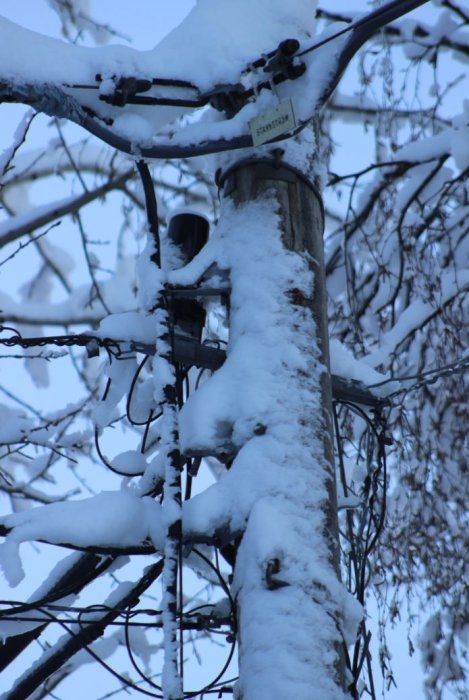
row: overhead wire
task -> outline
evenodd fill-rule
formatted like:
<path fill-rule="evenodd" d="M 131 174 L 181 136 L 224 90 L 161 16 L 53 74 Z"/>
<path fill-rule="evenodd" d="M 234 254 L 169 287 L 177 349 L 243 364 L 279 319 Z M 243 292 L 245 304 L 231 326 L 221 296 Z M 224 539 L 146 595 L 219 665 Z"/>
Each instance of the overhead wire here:
<path fill-rule="evenodd" d="M 150 145 L 144 143 L 138 144 L 113 132 L 107 119 L 97 114 L 57 86 L 51 86 L 52 93 L 48 96 L 47 84 L 40 95 L 40 109 L 49 113 L 53 116 L 64 116 L 76 122 L 103 141 L 121 151 L 144 159 L 161 158 L 186 158 L 253 146 L 252 136 L 246 133 L 234 137 L 207 139 L 200 143 L 188 145 L 179 145 L 169 142 Z M 382 6 L 332 35 L 307 47 L 297 54 L 297 59 L 312 52 L 349 32 L 350 37 L 338 53 L 336 66 L 327 84 L 314 106 L 314 112 L 328 100 L 348 64 L 358 50 L 369 38 L 386 24 L 404 15 L 430 0 L 396 0 Z M 8 85 L 8 100 L 24 102 L 34 105 L 39 99 L 38 95 L 33 89 L 33 95 L 28 95 L 28 86 Z M 271 139 L 270 144 L 295 135 L 306 127 L 313 115 L 312 113 L 308 118 L 300 121 L 297 126 L 288 133 Z M 258 89 L 271 87 L 276 81 L 282 81 L 290 78 L 281 73 L 273 75 L 272 79 L 258 85 Z M 257 62 L 262 61 L 266 57 L 260 57 Z M 163 79 L 169 82 L 176 82 L 169 79 Z M 152 81 L 162 79 L 153 77 Z M 215 87 L 214 97 L 218 94 Z M 272 57 L 272 52 L 266 56 Z"/>
<path fill-rule="evenodd" d="M 225 94 L 230 88 L 237 91 L 237 96 L 243 102 L 256 95 L 264 88 L 272 89 L 272 84 L 278 84 L 301 76 L 274 72 L 272 80 L 264 81 L 250 88 L 245 89 L 241 82 L 234 84 L 220 80 L 219 87 L 204 91 L 192 82 L 178 78 L 147 78 L 141 79 L 125 77 L 120 77 L 116 84 L 116 91 L 120 90 L 123 97 L 128 99 L 130 104 L 201 107 L 209 103 L 211 97 Z M 291 51 L 291 59 L 298 59 L 315 51 L 342 36 L 351 32 L 357 33 L 354 44 L 361 42 L 358 47 L 375 31 L 392 21 L 424 4 L 430 0 L 395 0 L 358 19 L 350 22 L 346 27 L 300 50 L 300 46 L 296 39 L 286 40 L 275 49 L 250 62 L 240 75 L 246 75 L 261 69 L 267 71 L 271 62 L 287 42 L 296 42 L 297 48 Z M 139 94 L 149 90 L 154 86 L 189 89 L 197 94 L 197 98 L 191 99 L 146 96 Z M 96 79 L 98 84 L 66 84 L 68 88 L 99 90 L 102 76 L 97 74 Z M 113 104 L 113 95 L 102 94 L 100 98 Z M 359 34 L 356 30 L 363 30 Z"/>

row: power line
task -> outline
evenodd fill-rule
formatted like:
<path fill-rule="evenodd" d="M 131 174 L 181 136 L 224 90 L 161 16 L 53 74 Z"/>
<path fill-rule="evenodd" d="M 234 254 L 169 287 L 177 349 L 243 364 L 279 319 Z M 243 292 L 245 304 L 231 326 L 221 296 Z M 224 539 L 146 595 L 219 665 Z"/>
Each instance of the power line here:
<path fill-rule="evenodd" d="M 314 107 L 315 110 L 323 105 L 329 98 L 348 64 L 360 47 L 376 32 L 385 25 L 424 4 L 430 0 L 394 0 L 330 36 L 302 50 L 282 56 L 282 46 L 297 39 L 284 41 L 273 51 L 253 61 L 245 72 L 262 67 L 266 71 L 272 70 L 270 78 L 260 83 L 254 88 L 244 89 L 242 83 L 228 84 L 204 93 L 189 81 L 160 77 L 140 80 L 131 76 L 118 79 L 115 97 L 117 103 L 136 98 L 142 103 L 154 104 L 170 104 L 169 100 L 178 98 L 155 97 L 148 100 L 149 96 L 139 95 L 135 90 L 151 88 L 155 85 L 196 90 L 196 97 L 187 101 L 187 106 L 195 108 L 211 103 L 217 108 L 224 109 L 232 116 L 261 89 L 271 89 L 273 85 L 299 77 L 303 70 L 296 72 L 300 65 L 296 59 L 313 52 L 328 43 L 348 33 L 350 37 L 339 53 L 336 68 Z M 133 155 L 137 154 L 144 159 L 160 159 L 183 158 L 250 147 L 254 144 L 251 135 L 244 134 L 230 138 L 215 139 L 188 146 L 179 146 L 169 142 L 156 145 L 138 144 L 114 133 L 110 127 L 113 120 L 101 121 L 99 115 L 83 105 L 58 85 L 15 85 L 2 81 L 3 100 L 25 102 L 52 116 L 65 117 L 77 123 L 104 142 L 121 151 Z M 272 139 L 269 143 L 274 143 L 297 134 L 306 127 L 313 115 L 311 115 L 289 133 Z"/>

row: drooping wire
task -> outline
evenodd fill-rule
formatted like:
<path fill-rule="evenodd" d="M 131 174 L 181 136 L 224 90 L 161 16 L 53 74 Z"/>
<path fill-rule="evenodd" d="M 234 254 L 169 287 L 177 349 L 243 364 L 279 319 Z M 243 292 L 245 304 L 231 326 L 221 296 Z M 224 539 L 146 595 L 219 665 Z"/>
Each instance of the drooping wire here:
<path fill-rule="evenodd" d="M 148 424 L 157 420 L 162 414 L 162 412 L 155 413 L 151 411 L 152 416 L 143 421 L 140 421 L 133 417 L 131 411 L 131 406 L 134 394 L 135 393 L 139 378 L 142 371 L 151 356 L 145 355 L 143 359 L 138 366 L 137 370 L 134 375 L 127 395 L 126 404 L 126 415 L 130 424 L 137 427 L 140 426 L 148 426 Z"/>
<path fill-rule="evenodd" d="M 57 619 L 55 615 L 47 610 L 39 609 L 52 621 L 56 621 L 69 633 L 70 639 L 61 644 L 61 639 L 53 648 L 49 650 L 45 659 L 22 676 L 7 697 L 17 700 L 24 697 L 28 697 L 39 685 L 78 651 L 85 649 L 94 659 L 100 663 L 113 675 L 125 684 L 133 687 L 132 682 L 120 674 L 107 664 L 90 648 L 90 644 L 102 635 L 108 623 L 116 619 L 120 612 L 119 608 L 112 607 L 102 618 L 95 619 L 93 624 L 87 625 L 86 629 L 76 632 L 70 629 L 67 624 Z M 162 559 L 144 571 L 143 575 L 130 591 L 125 592 L 121 603 L 126 606 L 133 600 L 138 600 L 139 596 L 162 574 Z M 149 695 L 149 693 L 139 688 L 135 688 L 140 692 Z"/>
<path fill-rule="evenodd" d="M 128 656 L 131 663 L 133 667 L 140 677 L 144 681 L 153 688 L 158 691 L 162 692 L 162 687 L 154 682 L 154 681 L 145 674 L 144 674 L 136 660 L 132 650 L 130 638 L 129 625 L 128 615 L 125 619 L 124 629 L 125 641 Z"/>
<path fill-rule="evenodd" d="M 341 540 L 347 543 L 343 549 L 344 559 L 347 569 L 347 588 L 363 606 L 365 602 L 365 595 L 369 580 L 370 563 L 369 558 L 377 543 L 384 524 L 386 505 L 387 474 L 385 446 L 390 443 L 386 435 L 386 424 L 380 408 L 373 409 L 371 416 L 360 406 L 347 401 L 334 401 L 333 406 L 334 431 L 340 479 L 344 496 L 347 500 L 351 494 L 357 499 L 357 503 L 345 504 L 345 518 L 346 530 L 340 529 Z M 340 425 L 338 407 L 345 412 L 343 422 L 347 417 L 347 413 L 351 412 L 365 422 L 365 429 L 360 438 L 358 445 L 353 445 L 358 463 L 362 454 L 366 464 L 366 474 L 359 491 L 348 483 L 345 465 L 345 448 Z M 367 691 L 374 700 L 376 698 L 369 647 L 372 634 L 367 630 L 366 621 L 362 620 L 359 626 L 358 633 L 351 658 L 344 641 L 344 654 L 347 667 L 353 678 L 349 691 L 354 699 L 358 700 L 360 696 L 358 686 L 365 663 L 368 680 Z"/>
<path fill-rule="evenodd" d="M 154 246 L 154 251 L 149 258 L 156 264 L 158 268 L 161 268 L 161 250 L 159 229 L 157 205 L 152 178 L 147 164 L 142 160 L 136 160 L 136 166 L 139 173 L 144 191 L 147 215 L 147 220 L 150 234 L 151 234 Z"/>
<path fill-rule="evenodd" d="M 192 551 L 215 573 L 222 589 L 228 598 L 230 605 L 230 613 L 232 628 L 232 632 L 229 636 L 229 640 L 231 644 L 229 653 L 225 663 L 215 678 L 203 688 L 196 691 L 186 691 L 184 695 L 188 698 L 195 697 L 199 694 L 201 698 L 205 694 L 211 691 L 224 675 L 232 660 L 236 645 L 236 635 L 237 631 L 236 624 L 236 606 L 230 590 L 219 569 L 212 561 L 199 550 L 194 547 Z"/>

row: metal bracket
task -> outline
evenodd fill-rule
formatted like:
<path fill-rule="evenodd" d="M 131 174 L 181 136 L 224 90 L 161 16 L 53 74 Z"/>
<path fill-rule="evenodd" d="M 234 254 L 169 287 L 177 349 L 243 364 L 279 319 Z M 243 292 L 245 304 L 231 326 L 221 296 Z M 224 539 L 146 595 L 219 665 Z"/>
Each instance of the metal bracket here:
<path fill-rule="evenodd" d="M 279 74 L 290 80 L 294 80 L 302 76 L 306 70 L 306 65 L 302 62 L 295 62 L 295 55 L 301 46 L 297 39 L 288 39 L 281 42 L 275 52 L 266 62 L 263 68 L 264 72 L 268 72 L 279 75 Z"/>
<path fill-rule="evenodd" d="M 268 590 L 276 590 L 290 585 L 289 583 L 277 577 L 277 575 L 280 571 L 280 560 L 277 558 L 273 558 L 267 562 L 265 574 L 265 580 Z"/>

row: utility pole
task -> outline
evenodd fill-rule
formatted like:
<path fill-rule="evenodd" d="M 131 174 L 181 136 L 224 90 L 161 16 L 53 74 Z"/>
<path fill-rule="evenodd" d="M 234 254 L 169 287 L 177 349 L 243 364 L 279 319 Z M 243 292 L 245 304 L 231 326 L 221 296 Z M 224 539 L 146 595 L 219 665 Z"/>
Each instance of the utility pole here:
<path fill-rule="evenodd" d="M 310 343 L 309 351 L 319 372 L 316 386 L 298 371 L 284 392 L 296 392 L 299 384 L 305 383 L 306 391 L 317 394 L 309 397 L 320 410 L 320 417 L 311 415 L 311 405 L 307 400 L 297 414 L 285 418 L 300 426 L 309 439 L 308 465 L 295 462 L 295 454 L 286 466 L 288 477 L 284 481 L 280 472 L 271 512 L 271 521 L 267 518 L 261 527 L 250 533 L 252 512 L 240 545 L 241 554 L 245 539 L 258 538 L 257 546 L 264 537 L 268 540 L 275 525 L 277 505 L 281 514 L 286 501 L 286 512 L 307 511 L 311 508 L 311 489 L 323 488 L 320 500 L 320 514 L 312 514 L 312 520 L 322 524 L 311 533 L 312 542 L 303 541 L 304 548 L 293 567 L 305 568 L 304 581 L 292 581 L 288 563 L 289 553 L 285 551 L 285 558 L 272 556 L 261 574 L 264 579 L 258 588 L 244 581 L 246 559 L 250 557 L 248 545 L 242 559 L 242 572 L 235 566 L 234 577 L 238 608 L 238 630 L 240 677 L 240 696 L 243 700 L 278 699 L 286 697 L 285 692 L 295 692 L 298 699 L 342 698 L 345 685 L 344 655 L 341 640 L 333 633 L 341 626 L 339 609 L 325 614 L 325 609 L 336 596 L 340 581 L 340 562 L 336 488 L 333 458 L 332 403 L 323 240 L 324 221 L 322 199 L 316 183 L 308 176 L 282 160 L 283 150 L 272 149 L 260 157 L 245 158 L 221 173 L 219 182 L 223 199 L 233 204 L 237 210 L 242 210 L 243 206 L 266 202 L 276 210 L 280 220 L 281 240 L 286 255 L 293 254 L 301 258 L 312 273 L 313 283 L 309 294 L 293 284 L 284 296 L 285 316 L 294 315 L 300 307 Z M 256 648 L 251 639 L 260 633 L 251 635 L 252 611 L 262 605 L 259 596 L 265 599 L 265 606 L 270 612 L 266 637 L 272 637 L 282 627 L 282 644 L 288 657 L 287 646 L 301 638 L 306 641 L 304 649 L 297 652 L 300 667 L 302 654 L 307 666 L 298 673 L 306 672 L 307 682 L 283 686 L 280 678 L 270 686 L 263 669 L 255 665 Z M 328 658 L 319 675 L 317 664 L 307 659 L 308 647 L 314 648 L 318 630 L 309 626 L 309 616 L 306 612 L 303 629 L 297 629 L 297 619 L 289 620 L 288 605 L 295 605 L 299 591 L 305 605 L 325 608 L 313 611 L 312 617 L 322 618 L 331 628 L 323 641 L 330 645 Z M 319 550 L 326 553 L 325 561 L 319 556 L 318 566 L 328 568 L 325 578 L 314 581 L 307 578 Z M 298 482 L 305 480 L 304 500 L 291 490 L 290 479 L 296 470 Z M 276 651 L 272 649 L 267 676 L 276 676 Z M 325 590 L 324 580 L 336 580 L 329 591 Z M 303 353 L 306 349 L 300 341 L 298 350 Z M 275 601 L 285 598 L 278 610 Z M 249 567 L 255 567 L 257 562 L 250 560 Z M 284 619 L 274 619 L 283 611 Z M 288 531 L 284 543 L 288 547 Z M 282 539 L 277 544 L 281 550 Z"/>
<path fill-rule="evenodd" d="M 330 560 L 340 579 L 340 557 L 339 553 L 336 485 L 333 455 L 332 393 L 330 369 L 329 342 L 323 237 L 324 227 L 324 215 L 322 198 L 318 186 L 307 176 L 281 160 L 282 150 L 276 148 L 272 157 L 263 159 L 244 159 L 230 168 L 223 178 L 222 190 L 223 196 L 231 198 L 237 206 L 249 201 L 261 200 L 267 194 L 274 197 L 278 203 L 282 224 L 282 239 L 286 250 L 307 256 L 314 278 L 313 295 L 309 298 L 304 298 L 299 290 L 293 288 L 290 299 L 285 299 L 286 304 L 307 306 L 312 312 L 316 335 L 312 340 L 317 340 L 320 351 L 320 361 L 324 368 L 321 378 L 321 398 L 323 430 L 322 435 L 323 451 L 322 460 L 329 472 L 325 474 L 330 500 L 325 506 L 325 521 L 327 529 L 331 536 L 329 540 Z"/>

